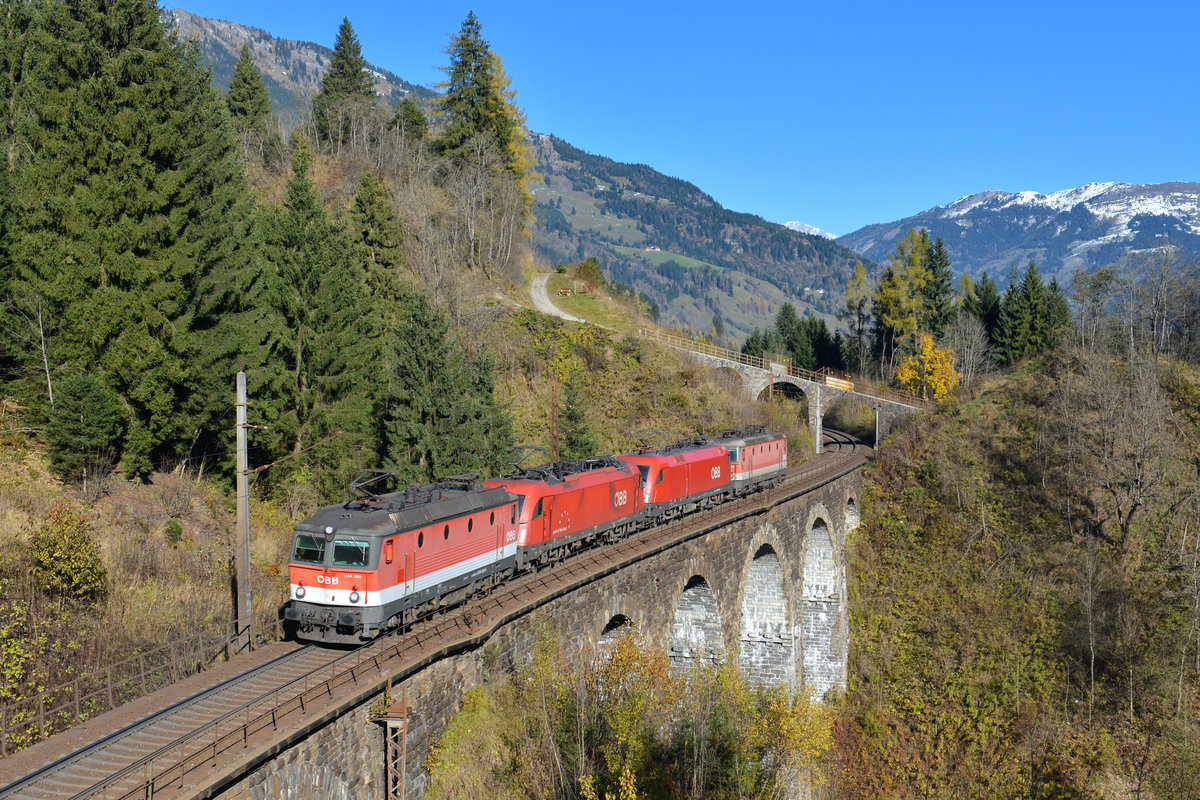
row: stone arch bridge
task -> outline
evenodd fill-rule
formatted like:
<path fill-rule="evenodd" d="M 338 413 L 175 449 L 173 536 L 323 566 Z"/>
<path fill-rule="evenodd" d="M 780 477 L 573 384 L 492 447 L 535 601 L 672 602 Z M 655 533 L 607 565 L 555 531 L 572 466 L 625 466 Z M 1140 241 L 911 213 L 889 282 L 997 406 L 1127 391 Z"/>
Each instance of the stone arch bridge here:
<path fill-rule="evenodd" d="M 820 453 L 822 446 L 823 411 L 844 396 L 857 397 L 869 403 L 874 411 L 876 422 L 876 444 L 886 437 L 896 419 L 927 407 L 927 403 L 919 398 L 873 385 L 861 378 L 824 369 L 813 372 L 794 367 L 788 359 L 769 355 L 755 357 L 704 342 L 642 328 L 638 335 L 686 353 L 707 366 L 729 369 L 739 374 L 746 392 L 755 400 L 770 388 L 793 387 L 803 393 L 807 401 L 808 423 L 814 442 L 814 452 Z"/>
<path fill-rule="evenodd" d="M 802 687 L 820 699 L 840 693 L 845 687 L 849 637 L 845 569 L 846 532 L 858 524 L 862 457 L 840 460 L 827 457 L 797 470 L 808 479 L 750 500 L 735 514 L 608 572 L 561 593 L 531 611 L 499 624 L 485 640 L 400 674 L 380 670 L 374 689 L 361 690 L 319 725 L 276 744 L 259 759 L 244 762 L 241 772 L 211 783 L 206 796 L 241 800 L 343 798 L 420 798 L 426 786 L 425 762 L 430 749 L 471 688 L 530 659 L 537 634 L 548 625 L 559 632 L 560 652 L 580 656 L 604 647 L 607 639 L 628 622 L 650 643 L 666 647 L 677 665 L 735 655 L 752 680 Z"/>

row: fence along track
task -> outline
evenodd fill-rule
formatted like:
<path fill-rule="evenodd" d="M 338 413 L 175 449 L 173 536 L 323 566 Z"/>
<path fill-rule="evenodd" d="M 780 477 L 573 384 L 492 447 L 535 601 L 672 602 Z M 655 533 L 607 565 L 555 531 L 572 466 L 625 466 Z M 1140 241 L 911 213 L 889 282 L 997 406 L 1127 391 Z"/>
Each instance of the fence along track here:
<path fill-rule="evenodd" d="M 232 704 L 244 703 L 261 697 L 268 687 L 276 686 L 282 681 L 309 674 L 316 668 L 329 662 L 337 654 L 307 645 L 287 653 L 176 703 L 151 716 L 130 725 L 0 789 L 0 798 L 60 798 L 90 791 L 98 775 L 112 774 L 126 765 L 160 749 L 163 744 L 187 735 L 199 725 L 221 714 Z"/>
<path fill-rule="evenodd" d="M 380 675 L 400 673 L 400 679 L 446 656 L 479 646 L 503 625 L 579 587 L 722 526 L 759 513 L 859 468 L 866 458 L 859 450 L 868 450 L 845 434 L 829 432 L 826 443 L 834 452 L 794 469 L 779 487 L 739 499 L 643 532 L 606 547 L 584 551 L 553 567 L 522 578 L 488 595 L 416 627 L 407 633 L 384 636 L 316 670 L 235 707 L 137 759 L 120 770 L 71 796 L 71 800 L 102 797 L 106 800 L 128 800 L 181 795 L 208 796 L 215 780 L 197 770 L 255 764 L 252 748 L 270 739 L 276 749 L 299 738 L 305 729 L 327 722 L 338 714 L 337 707 L 354 707 L 380 691 Z M 312 717 L 304 726 L 298 722 L 311 713 Z"/>
<path fill-rule="evenodd" d="M 0 706 L 0 759 L 61 731 L 198 673 L 221 658 L 229 659 L 236 654 L 238 638 L 244 638 L 244 631 L 239 633 L 235 623 L 228 623 L 215 629 L 172 641 L 119 662 L 114 663 L 14 703 Z M 277 630 L 278 623 L 273 612 L 270 617 L 263 617 L 254 628 L 258 631 Z"/>

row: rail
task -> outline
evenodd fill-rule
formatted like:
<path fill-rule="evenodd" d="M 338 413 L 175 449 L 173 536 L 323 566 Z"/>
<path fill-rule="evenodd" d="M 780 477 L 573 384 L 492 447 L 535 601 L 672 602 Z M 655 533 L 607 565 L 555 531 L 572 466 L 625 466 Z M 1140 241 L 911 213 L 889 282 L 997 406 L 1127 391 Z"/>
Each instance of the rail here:
<path fill-rule="evenodd" d="M 815 371 L 802 369 L 788 363 L 775 360 L 768 356 L 753 356 L 707 342 L 649 329 L 638 329 L 639 336 L 676 348 L 726 360 L 766 371 L 773 374 L 782 374 L 849 392 L 918 408 L 928 407 L 928 402 L 918 397 L 879 386 L 866 378 L 824 367 Z"/>
<path fill-rule="evenodd" d="M 860 468 L 863 458 L 839 455 L 843 445 L 849 445 L 852 456 L 857 444 L 848 436 L 844 442 L 831 435 L 839 454 L 801 465 L 780 487 L 719 506 L 711 512 L 684 517 L 657 530 L 678 534 L 575 579 L 547 595 L 531 598 L 483 628 L 474 628 L 468 620 L 465 633 L 456 639 L 450 637 L 470 611 L 468 607 L 432 622 L 428 629 L 419 629 L 372 643 L 348 654 L 322 668 L 224 714 L 72 797 L 71 800 L 135 800 L 151 800 L 160 792 L 184 787 L 192 773 L 208 765 L 216 766 L 221 755 L 249 747 L 253 738 L 266 732 L 277 733 L 284 724 L 307 713 L 308 707 L 334 697 L 334 691 L 358 682 L 363 674 L 377 681 L 389 663 L 410 653 L 421 655 L 429 642 L 439 647 L 412 666 L 417 668 L 446 654 L 485 641 L 501 625 L 592 580 L 697 537 L 718 525 L 723 525 L 798 496 Z M 636 536 L 599 551 L 588 551 L 559 565 L 574 574 L 587 554 L 597 557 L 602 551 L 638 546 Z M 520 595 L 527 596 L 531 590 L 526 588 Z"/>
<path fill-rule="evenodd" d="M 232 622 L 151 649 L 13 703 L 0 706 L 0 757 L 4 757 L 88 719 L 203 671 L 206 666 L 222 656 L 227 658 L 237 651 L 236 641 L 244 637 L 244 629 L 239 631 Z M 255 624 L 255 631 L 273 630 L 278 637 L 281 633 L 277 618 L 265 616 Z"/>

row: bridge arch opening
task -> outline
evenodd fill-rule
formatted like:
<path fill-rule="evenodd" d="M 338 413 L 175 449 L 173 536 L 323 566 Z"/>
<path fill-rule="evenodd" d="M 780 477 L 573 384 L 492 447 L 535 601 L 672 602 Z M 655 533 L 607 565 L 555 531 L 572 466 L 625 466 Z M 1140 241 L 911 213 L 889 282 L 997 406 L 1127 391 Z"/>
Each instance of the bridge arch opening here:
<path fill-rule="evenodd" d="M 801 404 L 807 409 L 807 397 L 804 391 L 795 383 L 784 381 L 776 381 L 767 385 L 759 394 L 758 400 L 765 401 L 772 399 L 788 400 Z"/>
<path fill-rule="evenodd" d="M 845 677 L 838 625 L 842 601 L 834 550 L 829 528 L 825 520 L 817 519 L 813 524 L 807 538 L 802 588 L 801 617 L 803 672 L 804 683 L 814 698 L 823 699 L 832 691 L 844 685 Z"/>
<path fill-rule="evenodd" d="M 672 663 L 681 666 L 688 666 L 699 663 L 714 663 L 722 650 L 722 633 L 715 597 L 709 584 L 702 576 L 694 575 L 688 581 L 676 607 L 673 625 L 670 652 Z"/>
<path fill-rule="evenodd" d="M 635 630 L 632 620 L 624 614 L 614 614 L 604 626 L 597 641 L 595 650 L 597 659 L 601 663 L 606 662 L 620 637 L 633 635 Z"/>
<path fill-rule="evenodd" d="M 854 496 L 848 497 L 845 512 L 845 530 L 848 532 L 857 528 L 860 523 L 860 515 L 857 503 Z"/>
<path fill-rule="evenodd" d="M 739 661 L 744 673 L 754 683 L 764 684 L 789 683 L 794 674 L 793 640 L 789 633 L 786 597 L 783 584 L 784 571 L 782 562 L 775 550 L 769 545 L 763 544 L 756 552 L 747 573 L 743 595 Z"/>

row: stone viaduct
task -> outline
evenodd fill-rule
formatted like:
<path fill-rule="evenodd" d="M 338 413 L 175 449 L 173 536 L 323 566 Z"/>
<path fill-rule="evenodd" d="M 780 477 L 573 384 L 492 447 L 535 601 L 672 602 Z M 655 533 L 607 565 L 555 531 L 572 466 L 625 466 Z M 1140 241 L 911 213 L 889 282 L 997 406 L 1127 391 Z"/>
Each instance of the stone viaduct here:
<path fill-rule="evenodd" d="M 767 509 L 750 512 L 731 524 L 713 528 L 581 586 L 496 629 L 484 646 L 442 658 L 411 674 L 382 676 L 377 693 L 285 748 L 216 795 L 226 800 L 420 798 L 428 782 L 424 766 L 430 748 L 459 707 L 464 694 L 487 678 L 513 669 L 530 658 L 536 635 L 548 626 L 557 631 L 564 658 L 577 658 L 604 646 L 606 638 L 627 622 L 651 642 L 667 648 L 679 666 L 724 653 L 737 658 L 754 680 L 803 687 L 818 697 L 834 696 L 845 688 L 849 637 L 845 569 L 846 532 L 858 525 L 861 467 L 833 474 L 808 492 Z M 382 691 L 392 681 L 391 701 L 405 697 L 404 722 L 393 713 L 381 724 L 379 712 L 388 702 Z"/>
<path fill-rule="evenodd" d="M 864 383 L 860 380 L 839 379 L 823 371 L 813 372 L 798 369 L 783 361 L 775 361 L 770 355 L 762 358 L 748 357 L 740 353 L 706 343 L 645 329 L 638 332 L 643 337 L 666 345 L 688 354 L 701 363 L 714 368 L 732 370 L 738 374 L 747 393 L 756 400 L 769 389 L 800 391 L 807 401 L 808 426 L 813 435 L 814 453 L 821 453 L 823 417 L 824 411 L 843 397 L 854 397 L 870 404 L 876 418 L 875 442 L 881 442 L 889 433 L 896 420 L 925 407 L 926 403 L 920 399 Z"/>

